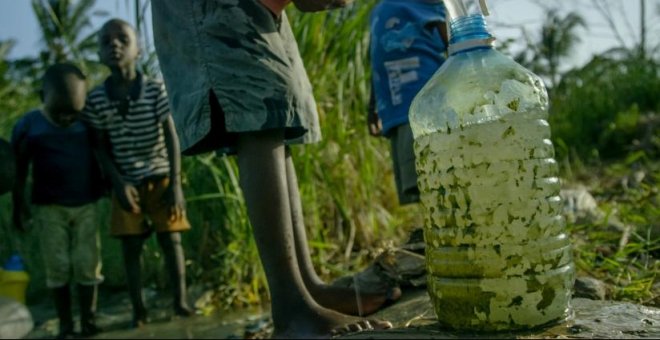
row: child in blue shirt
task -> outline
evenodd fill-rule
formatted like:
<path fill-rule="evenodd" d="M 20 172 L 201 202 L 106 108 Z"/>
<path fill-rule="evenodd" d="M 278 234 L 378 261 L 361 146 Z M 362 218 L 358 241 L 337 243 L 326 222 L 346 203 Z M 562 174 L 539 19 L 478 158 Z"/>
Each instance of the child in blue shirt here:
<path fill-rule="evenodd" d="M 29 165 L 32 164 L 32 216 L 46 270 L 47 286 L 51 288 L 59 320 L 59 338 L 72 337 L 74 328 L 72 314 L 70 284 L 76 284 L 79 298 L 82 336 L 92 336 L 100 331 L 95 324 L 97 286 L 104 279 L 101 275 L 100 242 L 98 232 L 99 215 L 97 202 L 103 194 L 102 176 L 90 144 L 89 129 L 77 118 L 85 106 L 86 88 L 85 77 L 78 68 L 70 64 L 57 64 L 48 68 L 43 78 L 42 96 L 43 108 L 26 113 L 14 127 L 11 141 L 16 157 L 16 180 L 13 196 L 14 209 L 13 216 L 15 227 L 21 230 L 25 228 L 24 221 L 28 215 L 28 208 L 25 198 L 25 191 Z"/>
<path fill-rule="evenodd" d="M 400 205 L 419 202 L 413 145 L 413 138 L 408 119 L 408 112 L 412 101 L 419 91 L 446 60 L 447 34 L 445 8 L 441 0 L 383 0 L 373 8 L 370 20 L 371 39 L 370 56 L 372 67 L 372 95 L 368 112 L 369 133 L 374 136 L 382 135 L 390 139 L 395 179 Z"/>

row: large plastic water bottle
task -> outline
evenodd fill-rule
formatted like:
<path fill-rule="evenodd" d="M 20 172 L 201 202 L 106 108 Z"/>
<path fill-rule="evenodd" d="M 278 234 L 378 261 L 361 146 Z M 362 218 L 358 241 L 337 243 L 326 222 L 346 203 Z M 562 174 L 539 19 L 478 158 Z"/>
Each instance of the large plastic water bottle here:
<path fill-rule="evenodd" d="M 18 254 L 13 254 L 6 262 L 0 272 L 0 296 L 9 297 L 23 304 L 26 302 L 26 291 L 29 280 L 29 276 L 24 267 L 22 259 Z"/>
<path fill-rule="evenodd" d="M 483 0 L 444 0 L 450 15 L 450 57 L 420 92 L 411 106 L 410 119 L 415 139 L 416 164 L 422 204 L 425 209 L 425 235 L 429 292 L 440 324 L 455 329 L 484 330 L 506 330 L 532 328 L 565 319 L 570 313 L 570 300 L 574 277 L 572 254 L 561 211 L 560 186 L 547 117 L 548 113 L 547 92 L 540 78 L 493 48 L 494 39 L 487 28 L 483 14 L 488 13 Z"/>

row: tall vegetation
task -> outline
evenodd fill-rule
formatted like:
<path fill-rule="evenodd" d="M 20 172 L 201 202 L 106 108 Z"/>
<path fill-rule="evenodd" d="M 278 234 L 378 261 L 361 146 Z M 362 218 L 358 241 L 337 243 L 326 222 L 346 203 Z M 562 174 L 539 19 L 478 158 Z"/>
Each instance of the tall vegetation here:
<path fill-rule="evenodd" d="M 558 9 L 553 8 L 546 11 L 546 19 L 542 25 L 539 36 L 536 41 L 529 41 L 527 48 L 517 55 L 515 59 L 524 65 L 528 66 L 531 70 L 540 76 L 546 77 L 549 81 L 549 88 L 554 89 L 557 85 L 561 77 L 560 72 L 560 66 L 565 58 L 569 57 L 574 50 L 576 45 L 582 41 L 576 29 L 587 26 L 584 20 L 578 13 L 570 12 L 565 16 L 561 16 Z"/>
<path fill-rule="evenodd" d="M 630 152 L 642 149 L 647 151 L 649 157 L 657 156 L 659 142 L 657 134 L 644 129 L 653 129 L 654 123 L 657 129 L 657 114 L 660 110 L 660 101 L 657 94 L 660 89 L 660 61 L 640 55 L 636 51 L 616 49 L 595 57 L 585 67 L 567 72 L 554 93 L 551 120 L 554 135 L 563 155 L 573 151 L 583 159 L 612 159 L 624 157 Z"/>

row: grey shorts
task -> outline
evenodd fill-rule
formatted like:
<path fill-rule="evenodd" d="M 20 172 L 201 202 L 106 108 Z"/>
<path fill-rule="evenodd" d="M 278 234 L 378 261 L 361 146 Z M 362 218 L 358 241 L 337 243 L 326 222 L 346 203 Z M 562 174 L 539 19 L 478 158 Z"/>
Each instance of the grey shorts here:
<path fill-rule="evenodd" d="M 417 175 L 415 166 L 414 143 L 414 139 L 410 125 L 406 123 L 398 126 L 392 129 L 387 137 L 390 139 L 395 181 L 400 205 L 402 205 L 420 202 L 420 195 L 417 183 Z"/>
<path fill-rule="evenodd" d="M 47 284 L 48 288 L 55 288 L 63 286 L 69 283 L 76 283 L 84 285 L 94 285 L 102 282 L 100 248 L 98 202 L 76 207 L 67 207 L 56 205 L 35 205 L 33 209 L 34 213 L 33 217 L 38 231 L 40 248 L 45 264 Z"/>
<path fill-rule="evenodd" d="M 258 0 L 153 0 L 152 11 L 155 45 L 161 70 L 166 84 L 173 116 L 184 154 L 196 154 L 220 149 L 229 151 L 235 147 L 237 133 L 282 129 L 288 144 L 318 142 L 321 137 L 317 107 L 310 82 L 301 58 L 296 40 L 285 12 L 278 19 Z"/>

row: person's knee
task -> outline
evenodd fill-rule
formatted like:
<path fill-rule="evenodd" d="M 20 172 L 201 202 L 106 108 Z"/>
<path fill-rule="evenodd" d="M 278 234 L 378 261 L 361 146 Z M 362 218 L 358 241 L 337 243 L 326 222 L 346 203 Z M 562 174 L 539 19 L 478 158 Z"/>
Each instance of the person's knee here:
<path fill-rule="evenodd" d="M 43 253 L 43 258 L 45 267 L 47 286 L 50 288 L 55 288 L 60 287 L 69 283 L 71 279 L 72 261 L 68 247 L 62 247 L 58 248 L 50 247 L 50 248 L 42 246 L 41 250 Z"/>
<path fill-rule="evenodd" d="M 159 232 L 158 234 L 157 232 L 157 237 L 158 241 L 161 246 L 162 247 L 167 246 L 167 247 L 180 245 L 181 243 L 181 234 L 178 232 Z"/>
<path fill-rule="evenodd" d="M 102 283 L 104 278 L 101 274 L 101 265 L 98 261 L 97 263 L 91 263 L 74 267 L 73 276 L 73 281 L 77 284 L 89 286 L 90 285 L 96 285 Z"/>
<path fill-rule="evenodd" d="M 136 236 L 130 235 L 132 236 L 125 236 L 121 237 L 122 249 L 124 253 L 124 256 L 139 256 L 141 253 L 144 241 L 144 236 Z"/>
<path fill-rule="evenodd" d="M 70 283 L 71 279 L 71 269 L 68 264 L 55 266 L 51 264 L 52 265 L 47 265 L 46 272 L 46 283 L 47 287 L 53 289 L 62 287 Z"/>
<path fill-rule="evenodd" d="M 72 262 L 73 282 L 84 285 L 93 285 L 101 283 L 103 281 L 103 277 L 101 274 L 101 269 L 102 265 L 98 248 L 90 247 L 89 248 L 75 252 L 72 258 Z"/>
<path fill-rule="evenodd" d="M 246 153 L 252 153 L 262 151 L 269 151 L 276 147 L 284 145 L 284 129 L 268 129 L 266 130 L 246 132 L 237 134 L 237 150 L 239 158 Z"/>

